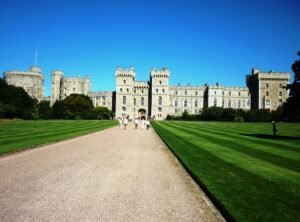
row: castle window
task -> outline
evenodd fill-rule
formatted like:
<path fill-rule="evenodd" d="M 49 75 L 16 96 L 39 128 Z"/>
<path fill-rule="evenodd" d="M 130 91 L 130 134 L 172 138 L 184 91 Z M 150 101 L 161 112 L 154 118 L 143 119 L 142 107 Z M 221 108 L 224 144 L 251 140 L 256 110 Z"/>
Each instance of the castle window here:
<path fill-rule="evenodd" d="M 136 93 L 136 90 L 134 88 L 134 93 Z"/>
<path fill-rule="evenodd" d="M 124 84 L 126 84 L 126 80 L 123 80 Z"/>
<path fill-rule="evenodd" d="M 178 99 L 175 99 L 175 107 L 178 107 Z"/>
<path fill-rule="evenodd" d="M 216 95 L 216 91 L 214 91 L 215 96 Z"/>
<path fill-rule="evenodd" d="M 283 104 L 282 100 L 280 98 L 279 102 L 279 106 L 282 106 Z"/>
<path fill-rule="evenodd" d="M 159 84 L 162 85 L 162 81 L 159 81 Z"/>
<path fill-rule="evenodd" d="M 185 99 L 184 102 L 184 107 L 187 107 L 187 99 Z"/>
<path fill-rule="evenodd" d="M 250 107 L 251 103 L 250 100 L 247 100 L 247 107 Z"/>
<path fill-rule="evenodd" d="M 156 93 L 158 93 L 158 89 L 156 89 Z"/>
<path fill-rule="evenodd" d="M 279 87 L 282 88 L 282 84 L 280 82 Z"/>
<path fill-rule="evenodd" d="M 123 96 L 123 105 L 126 105 L 126 96 Z"/>
<path fill-rule="evenodd" d="M 218 106 L 217 105 L 217 98 L 214 98 L 214 107 Z"/>
<path fill-rule="evenodd" d="M 238 107 L 236 108 L 240 109 L 241 107 L 241 100 L 238 100 Z"/>
<path fill-rule="evenodd" d="M 280 96 L 282 96 L 282 92 L 280 90 L 279 95 Z"/>
<path fill-rule="evenodd" d="M 266 88 L 269 88 L 269 83 L 266 83 Z"/>
<path fill-rule="evenodd" d="M 129 90 L 129 89 L 127 88 L 126 90 L 128 94 Z"/>
<path fill-rule="evenodd" d="M 144 106 L 144 97 L 141 97 L 141 106 Z"/>
<path fill-rule="evenodd" d="M 198 107 L 198 101 L 199 100 L 195 99 L 194 104 L 195 107 Z"/>
<path fill-rule="evenodd" d="M 141 91 L 142 95 L 144 92 L 143 88 Z"/>
<path fill-rule="evenodd" d="M 158 112 L 162 112 L 162 107 L 158 107 Z"/>
<path fill-rule="evenodd" d="M 179 110 L 175 109 L 175 113 L 179 112 L 177 111 Z"/>
<path fill-rule="evenodd" d="M 178 93 L 176 90 L 175 92 L 176 96 Z"/>
<path fill-rule="evenodd" d="M 73 92 L 75 92 L 75 88 L 73 88 Z"/>
<path fill-rule="evenodd" d="M 198 93 L 199 92 L 195 91 L 195 95 L 198 95 Z"/>
<path fill-rule="evenodd" d="M 162 89 L 162 93 L 166 92 L 164 91 L 166 90 Z"/>
<path fill-rule="evenodd" d="M 229 91 L 229 96 L 231 96 L 231 91 Z"/>
<path fill-rule="evenodd" d="M 120 88 L 120 92 L 122 93 L 122 88 Z"/>
<path fill-rule="evenodd" d="M 228 108 L 231 108 L 231 100 L 228 100 Z"/>
<path fill-rule="evenodd" d="M 195 108 L 194 113 L 197 113 L 199 111 L 196 109 Z"/>
<path fill-rule="evenodd" d="M 122 107 L 122 111 L 125 112 L 126 111 L 126 107 Z"/>
<path fill-rule="evenodd" d="M 185 91 L 185 95 L 187 95 L 187 91 Z"/>
<path fill-rule="evenodd" d="M 238 96 L 241 96 L 241 92 L 238 92 Z"/>
<path fill-rule="evenodd" d="M 265 107 L 266 109 L 270 108 L 270 100 L 268 98 L 265 102 Z"/>
<path fill-rule="evenodd" d="M 158 98 L 158 105 L 162 105 L 162 97 L 160 95 Z"/>
<path fill-rule="evenodd" d="M 134 105 L 136 105 L 136 98 L 134 98 Z"/>
<path fill-rule="evenodd" d="M 222 91 L 222 95 L 224 96 L 224 91 Z"/>
<path fill-rule="evenodd" d="M 269 96 L 269 91 L 266 91 L 266 96 Z"/>

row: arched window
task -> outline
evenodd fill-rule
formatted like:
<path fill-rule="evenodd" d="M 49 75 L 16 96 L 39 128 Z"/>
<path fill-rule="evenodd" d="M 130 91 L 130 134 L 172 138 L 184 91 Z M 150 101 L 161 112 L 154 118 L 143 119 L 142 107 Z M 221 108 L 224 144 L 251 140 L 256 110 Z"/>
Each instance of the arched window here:
<path fill-rule="evenodd" d="M 197 107 L 198 107 L 198 101 L 199 100 L 195 99 L 194 106 Z"/>
<path fill-rule="evenodd" d="M 231 91 L 229 91 L 229 96 L 231 96 Z"/>
<path fill-rule="evenodd" d="M 267 82 L 266 84 L 266 88 L 269 88 L 269 84 Z"/>
<path fill-rule="evenodd" d="M 242 108 L 241 107 L 241 100 L 238 100 L 238 109 Z"/>
<path fill-rule="evenodd" d="M 280 83 L 279 86 L 279 88 L 282 88 L 282 83 Z"/>
<path fill-rule="evenodd" d="M 141 97 L 141 106 L 144 106 L 144 97 Z"/>
<path fill-rule="evenodd" d="M 136 98 L 134 98 L 134 105 L 136 105 Z"/>
<path fill-rule="evenodd" d="M 124 84 L 126 84 L 126 80 L 123 80 Z"/>
<path fill-rule="evenodd" d="M 185 99 L 184 102 L 184 107 L 187 107 L 187 99 Z"/>
<path fill-rule="evenodd" d="M 282 106 L 283 103 L 281 99 L 279 101 L 279 106 Z"/>
<path fill-rule="evenodd" d="M 162 104 L 162 97 L 160 95 L 158 98 L 158 105 L 161 106 Z"/>
<path fill-rule="evenodd" d="M 266 109 L 270 108 L 270 100 L 268 98 L 265 102 L 265 108 L 268 108 Z"/>
<path fill-rule="evenodd" d="M 126 105 L 126 96 L 123 96 L 123 105 Z"/>
<path fill-rule="evenodd" d="M 269 96 L 269 91 L 266 91 L 266 96 Z"/>
<path fill-rule="evenodd" d="M 176 97 L 175 102 L 175 107 L 178 107 L 178 99 Z"/>
<path fill-rule="evenodd" d="M 231 100 L 228 100 L 228 108 L 231 108 Z"/>
<path fill-rule="evenodd" d="M 279 95 L 280 96 L 282 96 L 282 92 L 280 90 Z"/>

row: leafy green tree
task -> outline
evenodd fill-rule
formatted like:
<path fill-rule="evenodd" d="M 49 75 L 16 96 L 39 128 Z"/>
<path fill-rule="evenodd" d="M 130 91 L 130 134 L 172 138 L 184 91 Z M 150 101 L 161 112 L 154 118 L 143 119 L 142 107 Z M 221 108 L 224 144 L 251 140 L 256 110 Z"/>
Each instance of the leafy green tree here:
<path fill-rule="evenodd" d="M 50 106 L 50 102 L 48 101 L 41 101 L 38 105 L 39 118 L 44 119 L 50 119 L 51 117 L 51 112 L 52 110 Z"/>
<path fill-rule="evenodd" d="M 103 107 L 99 106 L 101 107 L 97 107 L 94 109 L 95 117 L 98 119 L 112 119 L 114 116 L 113 112 L 106 107 Z"/>
<path fill-rule="evenodd" d="M 91 100 L 88 96 L 80 94 L 71 94 L 71 95 L 67 97 L 64 101 L 64 117 L 67 119 L 76 119 L 83 118 L 83 114 L 85 113 L 93 112 L 93 104 Z"/>
<path fill-rule="evenodd" d="M 290 89 L 290 94 L 286 104 L 284 104 L 284 116 L 290 120 L 295 121 L 300 121 L 300 59 L 297 59 L 292 65 L 292 67 L 291 67 L 294 73 L 294 82 L 287 87 Z M 299 56 L 300 56 L 300 51 L 296 54 Z"/>
<path fill-rule="evenodd" d="M 53 104 L 52 109 L 52 118 L 57 119 L 64 119 L 64 101 L 57 101 Z"/>
<path fill-rule="evenodd" d="M 16 87 L 12 85 L 8 85 L 3 79 L 0 79 L 0 101 L 2 104 L 2 117 L 7 118 L 15 118 L 32 119 L 32 112 L 36 103 L 38 101 L 30 97 L 24 89 L 20 87 Z"/>

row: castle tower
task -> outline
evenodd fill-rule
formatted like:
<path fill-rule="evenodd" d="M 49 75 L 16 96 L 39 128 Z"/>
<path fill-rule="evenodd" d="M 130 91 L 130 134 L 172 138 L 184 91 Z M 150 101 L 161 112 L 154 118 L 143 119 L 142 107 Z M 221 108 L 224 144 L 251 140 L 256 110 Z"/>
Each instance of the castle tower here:
<path fill-rule="evenodd" d="M 153 66 L 150 73 L 151 91 L 150 89 L 151 100 L 150 98 L 151 109 L 151 114 L 150 112 L 151 117 L 155 117 L 155 119 L 160 120 L 161 120 L 165 119 L 167 115 L 170 111 L 170 105 L 172 104 L 169 100 L 169 83 L 170 71 L 166 68 L 161 69 L 163 70 L 156 70 Z"/>
<path fill-rule="evenodd" d="M 55 102 L 56 101 L 61 99 L 61 85 L 63 77 L 63 71 L 59 70 L 54 70 L 51 75 L 52 79 L 52 93 L 51 100 L 51 104 L 52 106 Z"/>
<path fill-rule="evenodd" d="M 122 69 L 121 67 L 118 67 L 115 73 L 116 81 L 116 101 L 115 114 L 116 118 L 119 118 L 123 116 L 129 116 L 130 120 L 134 118 L 134 110 L 133 91 L 136 73 L 133 66 L 129 67 L 131 68 Z"/>
<path fill-rule="evenodd" d="M 289 83 L 290 77 L 290 73 L 286 72 L 275 72 L 271 71 L 267 72 L 262 72 L 259 70 L 254 68 L 251 75 L 246 75 L 247 85 L 251 94 L 251 109 L 263 109 L 276 110 L 280 106 L 287 100 L 289 96 L 289 91 L 285 88 Z"/>
<path fill-rule="evenodd" d="M 90 92 L 91 92 L 91 83 L 90 76 L 88 75 L 86 75 L 84 79 L 84 83 L 83 94 L 86 95 Z"/>

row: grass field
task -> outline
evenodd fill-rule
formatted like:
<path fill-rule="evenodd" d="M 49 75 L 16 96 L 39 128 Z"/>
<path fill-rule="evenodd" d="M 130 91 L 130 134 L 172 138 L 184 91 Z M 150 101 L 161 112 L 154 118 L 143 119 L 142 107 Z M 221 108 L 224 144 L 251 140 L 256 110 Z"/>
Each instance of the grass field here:
<path fill-rule="evenodd" d="M 93 120 L 40 120 L 36 122 L 32 121 L 15 120 L 15 121 L 0 121 L 0 154 L 24 149 L 51 142 L 54 142 L 78 136 L 108 128 L 112 126 L 117 125 L 117 121 L 109 120 L 105 121 Z"/>
<path fill-rule="evenodd" d="M 248 221 L 265 221 L 291 222 L 300 221 L 300 124 L 284 123 L 277 124 L 278 130 L 278 136 L 273 139 L 271 123 L 236 123 L 214 122 L 180 122 L 163 121 L 151 123 L 153 127 L 192 175 L 214 201 L 224 214 L 229 213 L 229 219 L 241 222 Z"/>

